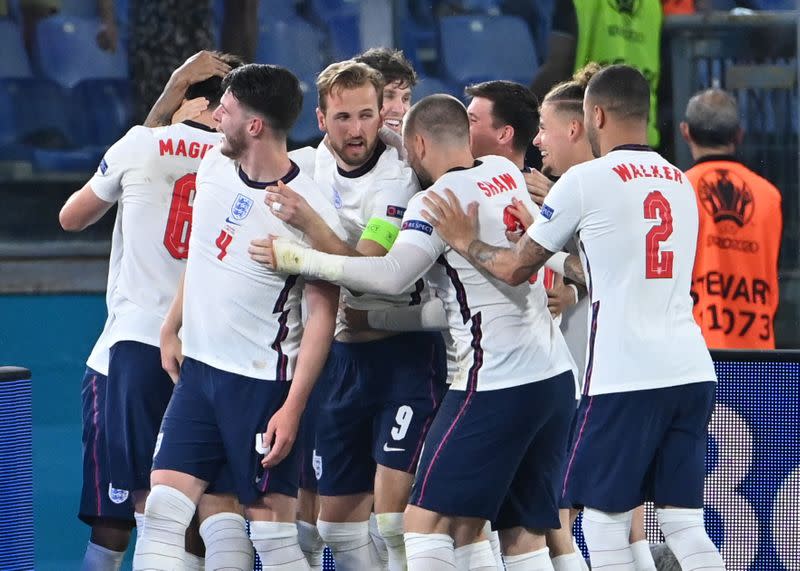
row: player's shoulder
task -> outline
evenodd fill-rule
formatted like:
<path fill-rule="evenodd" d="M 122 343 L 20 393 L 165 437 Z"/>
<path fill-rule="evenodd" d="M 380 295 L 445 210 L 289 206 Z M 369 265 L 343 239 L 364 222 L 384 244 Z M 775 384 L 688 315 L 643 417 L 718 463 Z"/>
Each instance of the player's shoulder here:
<path fill-rule="evenodd" d="M 207 151 L 200 162 L 197 172 L 199 177 L 205 177 L 210 175 L 218 169 L 233 165 L 234 161 L 222 154 L 221 150 L 218 144 Z"/>
<path fill-rule="evenodd" d="M 417 185 L 416 175 L 411 167 L 400 155 L 396 147 L 388 146 L 381 142 L 381 149 L 379 158 L 371 174 L 375 182 L 393 182 Z"/>
<path fill-rule="evenodd" d="M 301 172 L 312 176 L 315 171 L 315 167 L 317 151 L 314 147 L 306 146 L 289 152 L 289 158 L 299 166 Z"/>

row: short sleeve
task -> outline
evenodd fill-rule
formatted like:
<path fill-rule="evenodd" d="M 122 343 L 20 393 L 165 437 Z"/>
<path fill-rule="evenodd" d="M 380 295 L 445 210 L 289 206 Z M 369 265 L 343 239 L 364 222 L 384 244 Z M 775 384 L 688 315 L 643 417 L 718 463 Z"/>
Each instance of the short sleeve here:
<path fill-rule="evenodd" d="M 410 168 L 404 165 L 401 169 L 400 176 L 380 180 L 374 194 L 371 212 L 368 212 L 368 219 L 380 219 L 388 222 L 395 226 L 400 227 L 407 205 L 412 197 L 419 192 L 420 188 L 416 178 Z"/>
<path fill-rule="evenodd" d="M 435 261 L 445 252 L 446 244 L 440 237 L 433 226 L 426 221 L 421 213 L 424 207 L 421 196 L 425 193 L 419 193 L 409 202 L 402 220 L 400 232 L 394 246 L 401 243 L 410 244 L 422 249 L 429 255 L 431 261 Z"/>
<path fill-rule="evenodd" d="M 564 246 L 577 231 L 582 217 L 582 191 L 579 177 L 574 173 L 568 171 L 551 189 L 541 208 L 540 214 L 527 232 L 528 236 L 534 241 L 551 252 L 561 251 Z"/>
<path fill-rule="evenodd" d="M 122 194 L 122 180 L 126 172 L 133 167 L 134 161 L 141 165 L 142 153 L 148 152 L 144 145 L 142 135 L 145 135 L 146 128 L 138 126 L 130 130 L 107 150 L 89 184 L 95 194 L 101 199 L 110 203 L 118 202 Z"/>

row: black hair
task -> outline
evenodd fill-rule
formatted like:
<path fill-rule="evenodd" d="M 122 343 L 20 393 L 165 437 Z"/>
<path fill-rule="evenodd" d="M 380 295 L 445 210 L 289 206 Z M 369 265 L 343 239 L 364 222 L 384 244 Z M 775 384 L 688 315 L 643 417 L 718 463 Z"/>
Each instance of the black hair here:
<path fill-rule="evenodd" d="M 213 76 L 202 81 L 190 85 L 187 89 L 185 95 L 185 99 L 193 99 L 201 97 L 205 98 L 209 103 L 209 108 L 212 109 L 218 106 L 224 90 L 222 86 L 223 77 Z M 243 59 L 236 55 L 224 53 L 214 53 L 217 57 L 234 69 L 244 65 Z"/>
<path fill-rule="evenodd" d="M 286 134 L 291 129 L 298 117 L 302 107 L 303 95 L 298 78 L 287 69 L 276 65 L 256 64 L 248 64 L 230 71 L 223 80 L 222 85 L 223 91 L 228 91 L 245 107 L 263 117 L 273 129 Z"/>
<path fill-rule="evenodd" d="M 493 124 L 496 128 L 505 125 L 509 125 L 514 129 L 513 142 L 514 150 L 525 151 L 529 146 L 536 133 L 538 125 L 538 102 L 536 96 L 526 86 L 510 81 L 498 80 L 485 82 L 469 86 L 465 90 L 466 95 L 473 98 L 478 97 L 492 101 L 492 108 Z"/>
<path fill-rule="evenodd" d="M 418 78 L 413 66 L 401 50 L 393 49 L 382 47 L 369 49 L 353 59 L 356 61 L 367 65 L 377 70 L 383 75 L 386 86 L 399 81 L 402 88 L 412 88 L 418 83 Z"/>
<path fill-rule="evenodd" d="M 632 66 L 620 64 L 616 64 L 603 68 L 591 77 L 586 89 L 586 99 L 602 107 L 609 113 L 621 119 L 648 121 L 650 109 L 650 86 L 647 80 L 641 72 Z"/>

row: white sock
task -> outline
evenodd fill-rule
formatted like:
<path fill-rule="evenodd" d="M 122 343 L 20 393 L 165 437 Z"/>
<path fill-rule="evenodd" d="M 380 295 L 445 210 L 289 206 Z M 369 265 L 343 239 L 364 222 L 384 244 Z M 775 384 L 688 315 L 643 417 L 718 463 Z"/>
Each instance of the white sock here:
<path fill-rule="evenodd" d="M 295 523 L 256 521 L 250 521 L 250 538 L 261 560 L 263 571 L 279 570 L 284 571 L 309 571 L 310 567 L 298 543 L 297 528 Z"/>
<path fill-rule="evenodd" d="M 403 513 L 384 513 L 376 515 L 377 527 L 379 532 L 388 552 L 388 571 L 405 571 L 407 567 L 406 555 L 404 539 L 404 530 Z"/>
<path fill-rule="evenodd" d="M 369 534 L 369 521 L 347 523 L 319 521 L 317 523 L 317 528 L 321 538 L 330 548 L 333 553 L 337 571 L 361 571 L 381 568 L 381 560 Z"/>
<path fill-rule="evenodd" d="M 297 520 L 298 536 L 298 542 L 307 560 L 312 571 L 321 571 L 323 564 L 324 543 L 318 532 L 317 527 L 307 522 Z"/>
<path fill-rule="evenodd" d="M 383 537 L 381 533 L 377 515 L 374 513 L 370 513 L 369 522 L 369 534 L 373 542 L 375 548 L 382 563 L 382 569 L 386 570 L 390 569 L 395 570 L 390 567 L 390 557 L 389 548 L 384 537 Z M 405 559 L 405 554 L 403 551 L 403 562 Z M 400 533 L 402 539 L 402 527 Z"/>
<path fill-rule="evenodd" d="M 138 550 L 139 542 L 144 532 L 144 526 L 145 518 L 144 513 L 135 512 L 134 516 L 136 524 L 136 542 L 134 548 L 134 552 Z"/>
<path fill-rule="evenodd" d="M 497 567 L 494 555 L 491 550 L 491 546 L 488 540 L 483 540 L 475 543 L 456 548 L 454 552 L 456 569 L 460 570 L 479 571 L 497 571 Z"/>
<path fill-rule="evenodd" d="M 204 558 L 185 551 L 183 561 L 183 569 L 186 571 L 205 571 L 205 560 Z"/>
<path fill-rule="evenodd" d="M 491 524 L 488 520 L 484 527 L 484 531 L 489 541 L 495 560 L 496 567 L 499 571 L 503 571 L 505 568 L 502 557 L 502 554 L 498 531 L 491 529 Z"/>
<path fill-rule="evenodd" d="M 552 558 L 552 565 L 555 571 L 582 571 L 583 568 L 581 564 L 582 556 L 578 553 L 571 553 Z"/>
<path fill-rule="evenodd" d="M 253 545 L 248 535 L 245 519 L 241 515 L 230 512 L 221 512 L 206 518 L 200 526 L 199 531 L 206 548 L 205 555 L 206 566 L 211 570 L 225 569 L 231 571 L 252 571 L 254 563 L 254 554 Z"/>
<path fill-rule="evenodd" d="M 81 568 L 81 571 L 116 571 L 120 568 L 125 552 L 117 552 L 93 543 L 90 541 L 87 546 Z"/>
<path fill-rule="evenodd" d="M 590 571 L 587 563 L 580 548 L 577 543 L 577 542 L 573 535 L 573 545 L 575 552 L 579 558 L 579 562 L 583 571 Z"/>
<path fill-rule="evenodd" d="M 185 495 L 177 489 L 164 485 L 158 485 L 153 487 L 146 503 L 144 530 L 143 536 L 138 540 L 133 563 L 133 571 L 170 571 L 183 565 L 186 530 L 195 512 L 195 504 Z"/>
<path fill-rule="evenodd" d="M 641 540 L 630 544 L 631 550 L 632 551 L 637 571 L 656 571 L 656 568 L 654 560 L 650 550 L 650 545 L 648 540 Z"/>
<path fill-rule="evenodd" d="M 725 567 L 721 555 L 705 531 L 703 509 L 657 509 L 656 511 L 661 529 L 664 535 L 666 543 L 680 564 L 682 571 L 692 571 L 698 569 L 724 571 Z"/>
<path fill-rule="evenodd" d="M 582 527 L 590 556 L 591 565 L 593 569 L 608 567 L 612 568 L 616 571 L 635 571 L 635 565 L 629 541 L 632 511 L 621 513 L 608 513 L 586 508 L 583 513 Z"/>
<path fill-rule="evenodd" d="M 456 569 L 453 539 L 447 534 L 433 534 L 405 533 L 404 538 L 408 564 L 408 571 L 452 571 Z"/>
<path fill-rule="evenodd" d="M 532 552 L 514 556 L 510 556 L 504 555 L 504 560 L 507 571 L 553 571 L 553 566 L 549 556 L 549 549 L 546 547 Z"/>

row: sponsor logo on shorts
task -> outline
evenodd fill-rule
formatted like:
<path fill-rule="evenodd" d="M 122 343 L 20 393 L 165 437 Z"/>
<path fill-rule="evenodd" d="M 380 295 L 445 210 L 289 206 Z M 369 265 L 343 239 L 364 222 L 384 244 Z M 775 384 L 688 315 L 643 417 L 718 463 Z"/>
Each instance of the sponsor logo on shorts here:
<path fill-rule="evenodd" d="M 321 456 L 317 454 L 316 449 L 312 450 L 312 466 L 314 470 L 316 479 L 319 480 L 321 479 L 323 473 L 323 469 L 322 460 Z"/>
<path fill-rule="evenodd" d="M 398 219 L 402 219 L 405 213 L 406 209 L 400 206 L 388 205 L 387 208 L 386 215 L 389 217 L 393 217 Z"/>
<path fill-rule="evenodd" d="M 162 443 L 163 437 L 163 432 L 161 432 L 157 435 L 157 439 L 156 441 L 153 456 L 154 460 L 159 451 Z"/>
<path fill-rule="evenodd" d="M 405 448 L 391 447 L 386 442 L 383 447 L 383 451 L 386 452 L 401 452 L 405 451 Z"/>
<path fill-rule="evenodd" d="M 541 215 L 545 218 L 549 220 L 551 219 L 554 213 L 554 211 L 552 208 L 545 204 L 543 204 L 541 208 Z"/>
<path fill-rule="evenodd" d="M 433 227 L 425 221 L 419 220 L 406 220 L 402 225 L 402 230 L 414 230 L 422 232 L 432 236 Z"/>
<path fill-rule="evenodd" d="M 241 194 L 238 194 L 231 208 L 231 214 L 234 220 L 240 221 L 245 219 L 249 214 L 253 205 L 253 200 Z"/>
<path fill-rule="evenodd" d="M 108 165 L 105 159 L 103 158 L 100 163 L 99 165 L 99 169 L 102 175 L 105 175 L 108 168 Z"/>
<path fill-rule="evenodd" d="M 129 491 L 127 490 L 114 488 L 111 483 L 109 483 L 108 494 L 110 500 L 115 504 L 122 504 L 128 499 L 129 495 Z"/>

